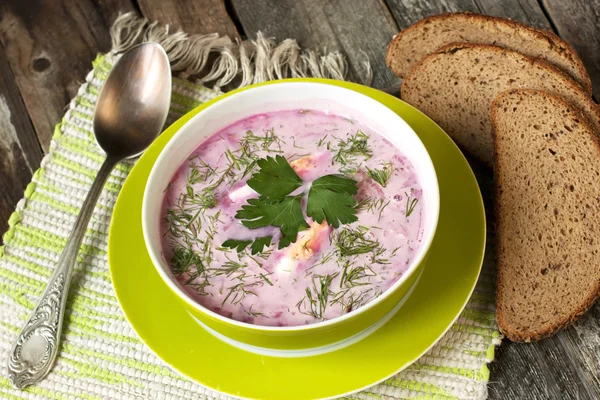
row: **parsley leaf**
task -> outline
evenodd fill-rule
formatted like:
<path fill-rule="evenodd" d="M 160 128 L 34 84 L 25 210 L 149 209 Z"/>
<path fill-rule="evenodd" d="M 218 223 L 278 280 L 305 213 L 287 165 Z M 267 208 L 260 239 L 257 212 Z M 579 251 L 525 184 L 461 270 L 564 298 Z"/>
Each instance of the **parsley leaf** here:
<path fill-rule="evenodd" d="M 270 246 L 272 240 L 272 236 L 263 236 L 265 237 L 260 237 L 258 238 L 252 243 L 251 248 L 251 253 L 254 255 L 263 252 L 264 248 Z"/>
<path fill-rule="evenodd" d="M 299 231 L 309 228 L 304 218 L 302 207 L 302 200 L 306 193 L 293 196 L 288 195 L 302 186 L 303 182 L 283 156 L 278 156 L 257 160 L 257 164 L 260 170 L 253 174 L 252 178 L 246 183 L 259 194 L 258 198 L 249 199 L 234 216 L 245 226 L 252 229 L 270 226 L 279 227 L 282 234 L 278 246 L 279 250 L 295 242 Z M 307 199 L 306 214 L 320 224 L 326 219 L 328 224 L 336 229 L 342 224 L 352 223 L 357 220 L 356 200 L 352 197 L 358 193 L 358 186 L 356 181 L 343 175 L 326 175 L 317 179 L 312 183 Z M 252 254 L 262 252 L 265 246 L 270 246 L 272 239 L 271 235 L 250 241 L 236 240 L 231 239 L 224 242 L 222 247 L 235 248 L 240 252 L 251 246 Z M 360 140 L 367 140 L 361 136 Z"/>
<path fill-rule="evenodd" d="M 252 243 L 252 240 L 245 240 L 229 239 L 222 243 L 222 247 L 233 249 L 236 249 L 238 253 L 244 251 L 246 247 Z"/>
<path fill-rule="evenodd" d="M 281 201 L 275 201 L 261 197 L 257 198 L 249 199 L 247 205 L 243 205 L 241 210 L 236 213 L 235 217 L 240 220 L 244 226 L 252 229 L 269 226 L 276 226 L 280 228 L 283 235 L 279 243 L 279 249 L 283 248 L 296 241 L 298 231 L 310 228 L 304 219 L 301 206 L 301 200 L 302 196 L 285 196 Z"/>
<path fill-rule="evenodd" d="M 257 160 L 257 163 L 260 170 L 251 177 L 247 182 L 248 186 L 261 195 L 261 198 L 276 200 L 281 200 L 302 185 L 303 181 L 292 168 L 283 156 L 277 155 L 275 158 L 268 156 L 264 159 Z"/>
<path fill-rule="evenodd" d="M 316 179 L 312 184 L 308 196 L 307 208 L 306 212 L 308 216 L 320 224 L 325 218 L 328 224 L 336 228 L 341 224 L 348 224 L 357 221 L 355 205 L 356 201 L 352 196 L 357 194 L 358 188 L 356 181 L 342 175 L 327 175 Z"/>
<path fill-rule="evenodd" d="M 233 249 L 236 249 L 238 253 L 243 252 L 251 244 L 251 254 L 254 255 L 263 252 L 264 248 L 269 246 L 271 244 L 272 236 L 265 236 L 255 239 L 254 241 L 250 240 L 245 240 L 229 239 L 222 243 L 222 247 Z"/>

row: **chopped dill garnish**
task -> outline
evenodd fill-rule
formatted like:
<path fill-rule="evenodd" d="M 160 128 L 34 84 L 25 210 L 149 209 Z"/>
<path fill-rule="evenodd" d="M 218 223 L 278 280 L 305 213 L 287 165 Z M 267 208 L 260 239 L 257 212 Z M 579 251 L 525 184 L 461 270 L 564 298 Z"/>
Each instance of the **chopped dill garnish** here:
<path fill-rule="evenodd" d="M 331 302 L 332 305 L 336 304 L 340 304 L 346 313 L 348 313 L 364 305 L 373 299 L 379 296 L 382 292 L 380 288 L 371 287 L 365 290 L 360 290 L 353 288 L 346 288 L 336 293 Z"/>
<path fill-rule="evenodd" d="M 384 254 L 385 254 L 385 250 L 382 246 L 376 249 L 376 250 L 372 252 L 371 259 L 371 263 L 376 264 L 382 264 L 380 265 L 386 264 L 390 264 L 389 258 L 383 258 Z"/>
<path fill-rule="evenodd" d="M 228 162 L 228 169 L 232 171 L 237 170 L 241 170 L 251 164 L 255 159 L 251 153 L 246 153 L 241 147 L 242 151 L 232 151 L 228 149 L 225 151 L 225 155 Z"/>
<path fill-rule="evenodd" d="M 311 153 L 294 153 L 286 157 L 286 159 L 289 161 L 287 162 L 292 162 L 298 159 L 305 157 L 311 156 Z"/>
<path fill-rule="evenodd" d="M 368 230 L 364 227 L 359 227 L 356 229 L 345 228 L 338 235 L 334 237 L 334 244 L 337 248 L 338 254 L 342 257 L 352 256 L 372 252 L 382 245 L 374 240 L 367 238 Z"/>
<path fill-rule="evenodd" d="M 219 220 L 221 210 L 220 210 L 213 215 L 207 215 L 206 217 L 207 221 L 208 219 L 209 225 L 205 232 L 207 236 L 211 241 L 213 240 L 217 230 L 217 223 L 222 221 Z"/>
<path fill-rule="evenodd" d="M 363 279 L 376 276 L 378 275 L 367 265 L 351 267 L 351 262 L 345 262 L 343 271 L 339 287 L 341 288 L 346 287 L 350 288 L 352 287 L 366 285 L 371 283 Z"/>
<path fill-rule="evenodd" d="M 315 263 L 306 270 L 306 274 L 305 277 L 311 274 L 311 271 L 315 268 L 326 263 L 327 262 L 335 255 L 335 252 L 329 252 L 331 253 L 323 254 L 320 261 L 316 263 Z"/>
<path fill-rule="evenodd" d="M 255 263 L 259 268 L 263 269 L 263 264 L 257 260 L 254 256 L 248 255 L 246 256 Z M 265 259 L 268 257 L 264 257 L 263 254 L 259 254 L 259 257 Z M 270 254 L 270 251 L 269 252 Z"/>
<path fill-rule="evenodd" d="M 239 278 L 240 282 L 228 288 L 228 292 L 226 296 L 223 300 L 220 306 L 223 306 L 229 300 L 232 305 L 236 305 L 240 303 L 248 295 L 257 295 L 251 289 L 252 287 L 257 285 L 259 282 L 248 283 L 244 281 L 243 278 Z"/>
<path fill-rule="evenodd" d="M 186 194 L 187 198 L 181 200 L 185 203 L 194 206 L 198 206 L 203 209 L 212 208 L 216 207 L 217 201 L 214 192 L 211 190 L 203 190 L 200 192 L 194 192 L 193 188 L 188 184 L 186 187 Z"/>
<path fill-rule="evenodd" d="M 413 189 L 411 189 L 410 194 L 409 194 L 405 192 L 405 194 L 407 197 L 406 208 L 405 213 L 406 217 L 410 216 L 414 210 L 418 202 L 418 200 L 415 196 L 415 198 L 410 198 L 413 193 Z"/>
<path fill-rule="evenodd" d="M 312 281 L 312 288 L 308 287 L 306 289 L 306 295 L 296 306 L 301 313 L 312 316 L 318 319 L 322 319 L 328 304 L 328 299 L 331 293 L 330 286 L 333 280 L 339 273 L 334 273 L 336 274 L 322 276 L 318 275 L 314 275 Z"/>
<path fill-rule="evenodd" d="M 268 151 L 281 153 L 281 140 L 275 133 L 273 128 L 271 128 L 266 130 L 264 135 L 262 136 L 254 134 L 251 130 L 248 130 L 243 138 L 239 142 L 241 149 L 248 154 L 252 154 L 259 150 L 263 150 Z M 271 148 L 274 144 L 276 148 Z"/>
<path fill-rule="evenodd" d="M 224 275 L 229 277 L 235 273 L 243 272 L 242 271 L 247 265 L 228 259 L 221 267 L 213 269 L 214 273 L 213 276 L 220 276 Z M 237 278 L 241 275 L 238 274 Z"/>
<path fill-rule="evenodd" d="M 207 278 L 205 274 L 196 271 L 196 272 L 192 273 L 188 279 L 188 280 L 184 282 L 184 285 L 190 287 L 194 289 L 198 295 L 209 295 L 205 290 L 206 287 L 211 285 Z"/>
<path fill-rule="evenodd" d="M 276 144 L 278 147 L 278 151 L 282 152 L 281 147 L 281 140 L 276 136 L 273 128 L 271 128 L 266 131 L 264 138 L 262 142 L 262 146 L 263 150 L 274 150 L 270 148 L 272 144 Z"/>
<path fill-rule="evenodd" d="M 361 131 L 359 130 L 354 134 L 352 135 L 346 140 L 339 139 L 339 141 L 336 148 L 334 149 L 335 153 L 332 160 L 342 165 L 340 172 L 345 173 L 352 174 L 356 172 L 360 166 L 361 161 L 359 158 L 363 161 L 368 159 L 372 156 L 372 152 L 368 145 L 369 136 Z"/>
<path fill-rule="evenodd" d="M 260 278 L 264 280 L 268 285 L 273 286 L 273 284 L 268 278 L 265 274 L 261 273 L 260 276 Z M 273 274 L 271 273 L 267 274 L 269 275 Z"/>
<path fill-rule="evenodd" d="M 253 160 L 252 162 L 247 165 L 242 174 L 240 180 L 243 180 L 245 177 L 250 176 L 253 174 L 254 170 L 257 166 L 257 160 Z"/>
<path fill-rule="evenodd" d="M 386 187 L 394 171 L 393 163 L 388 162 L 382 164 L 382 169 L 371 169 L 367 167 L 367 175 L 372 179 L 378 183 L 383 187 Z"/>
<path fill-rule="evenodd" d="M 216 170 L 202 160 L 198 155 L 189 159 L 190 163 L 189 167 L 190 169 L 188 176 L 188 185 L 191 185 L 208 180 L 210 177 L 216 173 Z"/>
<path fill-rule="evenodd" d="M 325 142 L 326 138 L 327 140 L 328 135 L 326 134 L 325 136 L 320 139 L 319 140 L 317 144 L 317 147 L 322 147 Z"/>
<path fill-rule="evenodd" d="M 295 137 L 293 137 L 293 146 L 294 148 L 305 149 L 305 147 L 298 146 L 295 141 Z"/>
<path fill-rule="evenodd" d="M 231 187 L 237 182 L 251 176 L 254 172 L 257 166 L 257 160 L 261 157 L 256 152 L 263 151 L 267 151 L 271 153 L 283 153 L 281 147 L 282 141 L 275 133 L 273 127 L 265 131 L 264 135 L 257 135 L 249 129 L 243 138 L 238 141 L 239 149 L 235 150 L 227 150 L 225 154 L 228 163 L 227 167 L 221 176 L 222 178 L 229 177 L 233 178 L 230 183 Z M 218 182 L 215 187 L 219 185 L 222 182 Z M 240 176 L 239 171 L 243 171 Z"/>
<path fill-rule="evenodd" d="M 196 267 L 196 271 L 201 271 L 205 268 L 200 257 L 193 249 L 180 246 L 173 246 L 173 254 L 170 261 L 173 274 L 179 275 L 187 271 L 192 266 Z"/>
<path fill-rule="evenodd" d="M 348 228 L 341 231 L 338 235 L 334 237 L 333 243 L 337 248 L 337 252 L 340 257 L 348 257 L 370 253 L 371 255 L 371 263 L 378 264 L 389 264 L 389 259 L 383 257 L 386 251 L 380 242 L 367 237 L 369 230 L 367 227 L 359 227 L 355 229 Z"/>
<path fill-rule="evenodd" d="M 390 200 L 386 200 L 385 198 L 376 198 L 368 197 L 358 202 L 355 207 L 357 211 L 365 210 L 374 213 L 378 213 L 378 221 L 381 220 L 382 214 L 385 208 L 390 204 Z"/>
<path fill-rule="evenodd" d="M 243 310 L 247 315 L 254 317 L 262 316 L 263 317 L 268 318 L 264 313 L 256 311 L 252 311 L 252 309 L 253 305 L 251 305 L 247 311 L 244 307 Z"/>
<path fill-rule="evenodd" d="M 197 216 L 188 212 L 185 210 L 168 209 L 165 219 L 168 223 L 168 232 L 175 238 L 183 238 L 192 241 L 196 240 L 198 228 L 201 228 L 201 222 L 194 224 Z"/>
<path fill-rule="evenodd" d="M 199 193 L 194 192 L 191 186 L 187 184 L 185 192 L 181 193 L 175 205 L 167 211 L 165 218 L 168 223 L 169 233 L 175 238 L 183 238 L 190 242 L 197 242 L 200 231 L 202 227 L 202 217 L 204 210 L 216 207 L 217 201 L 214 193 L 204 190 Z"/>

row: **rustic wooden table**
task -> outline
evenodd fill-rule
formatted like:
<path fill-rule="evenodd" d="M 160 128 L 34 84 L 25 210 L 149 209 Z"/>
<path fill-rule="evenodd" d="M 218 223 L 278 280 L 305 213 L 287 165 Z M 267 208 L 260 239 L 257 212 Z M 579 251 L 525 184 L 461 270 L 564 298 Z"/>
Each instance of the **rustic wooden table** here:
<path fill-rule="evenodd" d="M 398 82 L 384 64 L 385 48 L 393 35 L 424 16 L 451 11 L 468 11 L 512 18 L 535 26 L 552 30 L 574 46 L 584 61 L 592 78 L 596 101 L 600 95 L 600 0 L 265 0 L 1 0 L 0 8 L 0 233 L 7 229 L 7 220 L 49 146 L 54 126 L 61 118 L 69 101 L 76 93 L 98 52 L 107 52 L 110 47 L 109 27 L 119 12 L 132 11 L 149 19 L 171 24 L 189 33 L 217 32 L 236 38 L 252 37 L 260 30 L 278 39 L 296 38 L 303 47 L 343 51 L 347 56 L 350 68 L 350 79 L 360 74 L 364 51 L 371 61 L 374 72 L 374 86 L 382 89 Z M 533 344 L 502 343 L 491 366 L 490 399 L 600 399 L 600 303 L 576 325 L 547 340 Z M 489 173 L 483 172 L 480 178 L 489 182 Z"/>

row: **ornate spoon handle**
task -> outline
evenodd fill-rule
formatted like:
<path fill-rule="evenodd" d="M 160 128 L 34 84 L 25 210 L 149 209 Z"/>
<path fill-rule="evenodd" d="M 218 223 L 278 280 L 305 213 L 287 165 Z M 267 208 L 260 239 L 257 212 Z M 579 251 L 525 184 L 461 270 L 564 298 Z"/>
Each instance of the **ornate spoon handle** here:
<path fill-rule="evenodd" d="M 48 373 L 52 367 L 58 352 L 65 308 L 72 272 L 87 226 L 105 182 L 113 168 L 120 160 L 108 156 L 102 165 L 87 195 L 80 212 L 53 274 L 39 302 L 18 337 L 10 352 L 8 363 L 9 379 L 14 387 L 21 389 L 36 383 L 43 379 Z"/>

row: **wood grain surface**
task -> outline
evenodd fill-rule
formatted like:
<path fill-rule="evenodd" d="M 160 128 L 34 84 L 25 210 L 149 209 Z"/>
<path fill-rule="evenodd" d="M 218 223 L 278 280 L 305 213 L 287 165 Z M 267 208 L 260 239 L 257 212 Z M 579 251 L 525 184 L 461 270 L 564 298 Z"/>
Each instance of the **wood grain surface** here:
<path fill-rule="evenodd" d="M 594 97 L 597 102 L 600 102 L 600 0 L 541 0 L 542 4 L 547 14 L 552 20 L 552 22 L 558 34 L 575 48 L 582 59 L 592 80 Z"/>
<path fill-rule="evenodd" d="M 59 122 L 64 114 L 66 105 L 76 94 L 77 90 L 89 71 L 91 62 L 98 52 L 108 51 L 111 43 L 109 33 L 110 23 L 92 0 L 39 1 L 25 2 L 21 0 L 6 0 L 0 3 L 0 37 L 5 49 L 7 58 L 42 147 L 47 152 L 55 123 Z"/>
<path fill-rule="evenodd" d="M 320 0 L 266 0 L 258 2 L 243 0 L 232 0 L 233 7 L 246 34 L 252 38 L 259 30 L 280 41 L 287 38 L 296 38 L 302 47 L 322 51 L 342 51 L 347 57 L 349 65 L 349 79 L 361 82 L 364 75 L 364 62 L 366 58 L 370 60 L 374 75 L 373 86 L 380 88 L 392 86 L 398 80 L 385 66 L 385 49 L 393 35 L 399 30 L 383 0 L 333 0 L 324 2 Z"/>
<path fill-rule="evenodd" d="M 323 51 L 339 50 L 346 55 L 349 66 L 349 78 L 360 82 L 364 75 L 364 62 L 367 57 L 373 67 L 375 87 L 384 88 L 396 85 L 399 80 L 384 66 L 385 48 L 394 34 L 425 16 L 452 11 L 469 11 L 510 18 L 542 28 L 553 30 L 576 48 L 590 71 L 597 101 L 600 94 L 600 0 L 314 0 L 1 0 L 0 5 L 0 170 L 0 232 L 6 230 L 6 222 L 48 147 L 54 126 L 62 117 L 69 102 L 84 79 L 96 54 L 110 49 L 109 27 L 119 13 L 132 11 L 151 20 L 156 20 L 191 34 L 216 32 L 236 38 L 254 37 L 259 30 L 279 40 L 295 37 L 303 48 Z M 490 399 L 600 399 L 600 304 L 578 322 L 552 338 L 534 344 L 517 344 L 506 341 L 497 349 L 496 360 L 491 364 Z M 491 209 L 491 174 L 489 170 L 475 166 L 477 176 L 486 197 L 487 209 Z"/>
<path fill-rule="evenodd" d="M 23 196 L 23 192 L 33 173 L 39 167 L 42 157 L 42 152 L 34 130 L 28 115 L 3 49 L 0 44 L 0 234 L 6 231 L 8 227 L 7 222 L 18 200 Z"/>
<path fill-rule="evenodd" d="M 224 0 L 179 0 L 175 1 L 151 0 L 138 0 L 139 7 L 144 16 L 150 20 L 172 25 L 175 30 L 181 30 L 189 34 L 203 34 L 216 32 L 221 34 L 230 36 L 233 39 L 239 37 L 237 30 L 232 20 L 229 16 L 226 9 Z M 249 1 L 248 4 L 255 4 L 260 2 Z"/>
<path fill-rule="evenodd" d="M 591 400 L 600 399 L 600 368 L 599 364 L 600 356 L 600 309 L 597 305 L 572 326 L 556 335 L 537 343 L 516 344 L 506 341 L 498 348 L 496 360 L 491 365 L 492 374 L 489 385 L 490 399 L 544 399 Z"/>
<path fill-rule="evenodd" d="M 525 23 L 541 28 L 547 29 L 551 29 L 551 25 L 536 0 L 505 0 L 501 1 L 491 0 L 443 0 L 433 1 L 411 0 L 386 0 L 389 7 L 396 21 L 401 29 L 405 28 L 424 17 L 442 13 L 453 12 L 470 12 L 479 13 L 513 19 Z"/>

